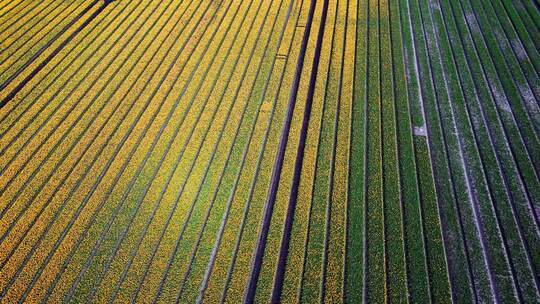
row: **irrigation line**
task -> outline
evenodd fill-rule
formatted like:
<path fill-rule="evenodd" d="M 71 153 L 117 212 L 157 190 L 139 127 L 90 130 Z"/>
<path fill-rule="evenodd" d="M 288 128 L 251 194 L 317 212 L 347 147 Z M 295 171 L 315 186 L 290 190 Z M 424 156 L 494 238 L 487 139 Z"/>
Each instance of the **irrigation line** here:
<path fill-rule="evenodd" d="M 405 205 L 407 200 L 404 196 L 403 186 L 405 177 L 403 173 L 403 166 L 404 160 L 399 158 L 404 152 L 402 147 L 403 143 L 400 138 L 405 131 L 409 136 L 409 140 L 413 141 L 410 130 L 411 130 L 410 116 L 407 116 L 408 120 L 408 128 L 402 129 L 400 125 L 400 121 L 397 102 L 400 99 L 396 96 L 400 93 L 397 91 L 396 66 L 399 60 L 396 60 L 394 35 L 400 31 L 393 31 L 393 18 L 392 7 L 394 6 L 399 16 L 399 5 L 391 0 L 387 2 L 389 43 L 390 60 L 392 67 L 391 71 L 392 75 L 391 80 L 392 88 L 390 93 L 392 97 L 393 118 L 396 134 L 396 139 L 395 143 L 396 151 L 395 155 L 397 163 L 396 168 L 399 193 L 398 195 L 399 201 L 402 238 L 402 244 L 404 251 L 403 257 L 405 276 L 405 291 L 407 296 L 411 298 L 410 268 L 410 250 L 408 240 L 413 234 L 409 234 L 407 223 L 407 209 Z M 420 237 L 422 244 L 422 264 L 426 266 L 427 253 L 425 243 L 426 242 L 423 225 L 424 217 L 421 208 L 420 196 L 418 180 L 418 171 L 415 152 L 411 150 L 411 158 L 414 169 L 412 172 L 414 180 L 414 185 L 417 201 L 412 203 L 418 203 L 418 210 L 420 217 Z M 423 268 L 424 272 L 425 282 L 429 281 L 429 274 L 426 268 Z M 431 301 L 433 298 L 430 287 L 428 282 L 427 287 L 428 294 Z M 410 115 L 408 107 L 405 112 Z M 413 144 L 409 147 L 414 149 Z M 400 39 L 398 46 L 402 43 Z M 403 60 L 403 53 L 400 58 Z M 406 85 L 403 89 L 407 90 Z M 403 106 L 407 107 L 406 102 Z"/>
<path fill-rule="evenodd" d="M 62 234 L 55 244 L 53 250 L 48 254 L 47 260 L 50 260 L 54 252 L 59 246 L 62 240 L 67 234 L 69 230 L 74 223 L 78 216 L 82 211 L 83 208 L 87 203 L 90 198 L 89 196 L 94 192 L 97 187 L 95 183 L 91 190 L 77 209 L 74 215 L 70 221 Z M 45 236 L 44 236 L 51 227 L 52 223 L 50 223 L 47 228 L 44 234 L 41 235 L 39 240 L 33 246 L 30 253 L 28 253 L 24 260 L 23 265 L 21 265 L 17 271 L 17 274 L 21 272 L 23 267 L 28 261 L 39 245 Z M 144 111 L 149 105 L 152 98 L 149 98 L 143 109 L 129 129 L 132 130 L 125 134 L 117 148 L 115 155 L 117 154 L 123 144 L 124 144 L 139 118 L 143 115 Z M 99 175 L 98 180 L 102 178 L 106 172 L 106 170 L 111 164 L 115 156 L 112 157 Z M 169 66 L 169 72 L 174 65 L 174 63 L 178 58 L 180 53 L 178 53 L 176 60 L 172 62 Z M 79 178 L 79 182 L 88 174 L 88 170 L 84 175 Z M 61 212 L 67 203 L 67 199 L 66 199 L 62 208 Z M 77 190 L 71 189 L 70 196 Z M 153 116 L 155 117 L 158 113 L 156 111 Z M 45 267 L 45 263 L 43 263 L 41 268 Z M 139 95 L 141 95 L 143 91 L 139 91 Z M 40 274 L 39 270 L 36 274 L 36 276 Z M 163 82 L 165 77 L 162 78 L 161 82 Z M 80 187 L 81 183 L 78 183 L 78 187 Z M 104 202 L 102 202 L 101 207 L 103 207 Z M 161 86 L 157 86 L 155 92 L 159 87 Z M 11 280 L 14 281 L 16 276 Z M 185 46 L 187 42 L 183 44 Z M 145 128 L 146 131 L 149 128 Z M 195 30 L 193 28 L 192 32 Z M 165 76 L 169 73 L 167 72 Z M 177 41 L 179 37 L 178 35 Z M 150 122 L 153 120 L 152 118 Z"/>
<path fill-rule="evenodd" d="M 433 294 L 429 272 L 429 257 L 427 247 L 428 242 L 425 231 L 426 231 L 423 199 L 421 191 L 418 164 L 421 161 L 418 156 L 417 149 L 417 145 L 412 133 L 410 130 L 413 125 L 411 114 L 411 108 L 406 76 L 406 74 L 402 79 L 404 86 L 403 88 L 406 94 L 405 101 L 402 106 L 405 108 L 406 117 L 405 117 L 408 128 L 401 130 L 398 120 L 399 113 L 394 100 L 394 114 L 396 118 L 396 126 L 398 133 L 407 132 L 412 155 L 411 159 L 414 167 L 414 190 L 417 194 L 417 205 L 420 223 L 419 227 L 421 240 L 422 254 L 423 273 L 430 301 L 433 301 Z M 396 62 L 396 54 L 395 47 L 404 47 L 401 18 L 401 13 L 399 1 L 389 4 L 390 42 L 392 57 L 392 62 Z M 411 270 L 411 264 L 407 262 L 411 259 L 410 250 L 407 240 L 413 237 L 413 232 L 409 235 L 406 224 L 407 212 L 407 208 L 405 208 L 405 201 L 403 198 L 401 201 L 404 238 L 404 243 L 406 258 L 405 264 L 407 279 L 407 289 L 409 294 L 412 293 L 410 284 Z M 398 15 L 394 17 L 398 26 L 396 33 L 398 41 L 394 41 L 394 32 L 392 28 L 393 21 L 392 20 L 393 16 L 391 6 L 395 5 Z M 396 88 L 396 84 L 399 80 L 396 79 L 396 71 L 393 69 L 392 78 L 393 86 L 392 93 L 395 99 L 399 93 Z M 402 165 L 404 161 L 400 161 L 399 172 L 399 178 L 404 181 L 403 169 Z M 396 53 L 401 54 L 401 64 L 404 65 L 403 60 L 407 60 L 403 51 Z M 398 155 L 401 155 L 402 149 L 398 138 Z M 425 162 L 429 165 L 431 160 L 426 158 Z M 449 269 L 445 257 L 446 269 Z M 429 172 L 433 172 L 431 166 Z M 434 184 L 433 178 L 430 183 Z M 443 242 L 443 251 L 445 249 Z M 415 297 L 408 296 L 412 299 Z M 400 194 L 401 198 L 404 195 Z M 445 255 L 446 258 L 446 251 L 444 251 Z M 442 233 L 440 237 L 442 240 Z"/>
<path fill-rule="evenodd" d="M 380 16 L 378 0 L 376 10 L 377 18 L 375 26 L 372 25 L 371 16 L 376 14 L 372 12 L 372 5 L 371 1 L 366 1 L 366 59 L 366 76 L 365 90 L 364 121 L 364 127 L 363 134 L 364 138 L 363 177 L 363 191 L 362 196 L 364 205 L 363 232 L 363 271 L 362 302 L 369 302 L 370 283 L 368 277 L 368 270 L 370 265 L 369 234 L 370 223 L 368 215 L 370 211 L 369 196 L 370 164 L 370 156 L 369 131 L 372 124 L 369 112 L 373 106 L 381 108 L 380 99 L 380 88 L 381 84 L 380 73 L 380 50 L 377 48 L 377 58 L 372 58 L 371 53 L 375 51 L 370 49 L 374 43 L 380 49 L 380 40 L 379 35 L 373 39 L 372 27 L 375 27 L 378 35 L 380 33 L 378 16 Z M 370 84 L 370 77 L 372 73 L 378 78 L 377 87 L 373 88 Z M 376 93 L 377 104 L 372 100 L 371 91 Z M 383 283 L 385 292 L 387 290 L 386 280 L 385 278 Z M 387 268 L 383 267 L 384 277 Z M 385 251 L 385 245 L 383 240 L 383 251 Z M 379 142 L 379 149 L 381 149 L 381 143 Z M 372 65 L 377 65 L 376 70 Z M 382 186 L 378 189 L 382 192 Z M 305 253 L 307 256 L 307 247 Z M 383 301 L 387 301 L 386 297 Z"/>
<path fill-rule="evenodd" d="M 370 67 L 370 55 L 365 56 L 365 66 L 366 70 L 365 73 L 364 96 L 362 96 L 364 100 L 363 117 L 362 116 L 363 124 L 362 128 L 363 136 L 363 154 L 362 165 L 363 169 L 362 176 L 363 182 L 362 197 L 364 205 L 362 209 L 363 213 L 362 246 L 363 249 L 362 254 L 362 303 L 366 303 L 368 298 L 367 296 L 368 290 L 367 282 L 368 258 L 368 216 L 367 216 L 369 208 L 368 207 L 367 191 L 368 177 L 368 140 L 367 142 L 369 123 L 368 115 L 369 105 L 369 77 L 371 72 Z M 370 37 L 370 5 L 369 1 L 366 1 L 366 6 L 365 41 L 366 52 L 367 51 L 371 42 Z M 304 254 L 307 255 L 307 245 Z M 304 260 L 304 268 L 306 262 Z"/>
<path fill-rule="evenodd" d="M 0 103 L 0 109 L 6 105 L 9 101 L 13 99 L 18 92 L 41 70 L 81 31 L 106 8 L 110 2 L 106 1 L 73 32 L 54 49 L 37 67 L 32 70 L 29 75 L 20 82 Z M 95 0 L 90 4 L 69 23 L 43 46 L 26 62 L 12 75 L 3 83 L 0 86 L 0 91 L 4 89 L 29 66 L 46 50 L 57 40 L 97 4 L 101 0 Z"/>

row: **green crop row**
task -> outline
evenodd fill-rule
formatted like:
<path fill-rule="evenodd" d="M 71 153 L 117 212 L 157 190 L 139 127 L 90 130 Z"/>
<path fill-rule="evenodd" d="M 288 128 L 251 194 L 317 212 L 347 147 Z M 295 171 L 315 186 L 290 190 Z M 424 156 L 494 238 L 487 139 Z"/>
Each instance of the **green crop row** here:
<path fill-rule="evenodd" d="M 415 149 L 414 141 L 412 132 L 413 128 L 412 108 L 409 103 L 408 92 L 406 68 L 404 65 L 402 27 L 398 1 L 390 1 L 389 6 L 390 38 L 392 47 L 393 95 L 394 100 L 397 138 L 397 146 L 399 165 L 399 176 L 401 195 L 401 204 L 403 223 L 403 233 L 405 249 L 405 262 L 407 274 L 409 299 L 413 304 L 429 297 L 429 274 L 427 270 L 427 263 L 422 205 L 420 194 L 428 191 L 419 192 L 419 175 L 431 176 L 431 170 L 419 174 L 419 163 L 429 163 L 429 159 L 419 159 Z M 435 231 L 440 233 L 440 227 Z"/>
<path fill-rule="evenodd" d="M 534 153 L 529 157 L 530 151 L 537 143 L 531 105 L 517 103 L 519 93 L 526 103 L 525 92 L 535 94 L 534 90 L 527 91 L 527 86 L 537 81 L 533 76 L 534 65 L 525 57 L 515 58 L 518 52 L 530 50 L 530 45 L 524 49 L 518 37 L 526 37 L 525 32 L 514 32 L 515 27 L 504 18 L 508 8 L 495 3 L 490 6 L 475 2 L 451 3 L 444 1 L 429 4 L 420 2 L 402 4 L 402 14 L 405 18 L 405 29 L 410 28 L 410 34 L 404 31 L 406 61 L 411 67 L 411 61 L 418 66 L 418 72 L 407 71 L 408 81 L 415 87 L 415 73 L 423 80 L 417 95 L 423 103 L 427 120 L 427 132 L 434 169 L 441 214 L 444 224 L 446 247 L 453 286 L 453 294 L 459 302 L 474 297 L 490 299 L 495 296 L 500 299 L 515 300 L 518 296 L 530 299 L 536 297 L 536 290 L 530 288 L 532 265 L 527 261 L 529 254 L 526 243 L 534 243 L 535 239 L 519 228 L 523 224 L 531 228 L 531 206 L 523 206 L 523 183 L 531 183 L 531 179 L 516 176 L 512 161 L 528 176 L 535 171 Z M 441 251 L 429 253 L 441 244 L 429 245 L 436 235 L 430 233 L 433 229 L 426 229 L 428 257 L 439 257 L 439 265 L 444 266 L 444 256 Z M 443 288 L 432 282 L 432 294 L 435 299 L 447 298 Z M 429 216 L 426 211 L 435 210 L 437 206 L 425 201 L 432 206 L 423 212 L 425 224 L 438 222 L 437 216 Z M 431 277 L 441 268 L 429 263 Z M 421 186 L 427 175 L 419 174 Z M 510 202 L 513 195 L 520 203 Z M 421 137 L 417 136 L 415 143 L 423 142 Z M 493 286 L 501 292 L 494 295 Z M 444 284 L 445 278 L 441 276 L 438 281 Z M 427 167 L 419 162 L 419 169 Z M 515 16 L 513 22 L 522 21 Z M 504 40 L 511 38 L 512 45 Z M 485 31 L 488 27 L 497 31 Z M 516 288 L 525 288 L 518 292 Z"/>
<path fill-rule="evenodd" d="M 499 230 L 505 239 L 492 241 L 488 249 L 496 251 L 492 255 L 499 256 L 504 251 L 512 266 L 501 267 L 497 268 L 496 259 L 492 261 L 495 273 L 509 273 L 511 286 L 504 288 L 506 292 L 501 292 L 500 297 L 506 296 L 515 299 L 518 292 L 523 299 L 532 299 L 536 297 L 535 288 L 529 285 L 533 281 L 531 265 L 528 259 L 527 245 L 521 240 L 525 237 L 531 243 L 537 242 L 534 237 L 521 231 L 519 226 L 524 225 L 528 227 L 534 226 L 529 207 L 524 210 L 523 191 L 519 185 L 522 181 L 516 180 L 516 175 L 511 176 L 506 172 L 516 170 L 508 168 L 508 163 L 514 162 L 504 143 L 508 140 L 503 133 L 496 138 L 487 132 L 500 132 L 500 119 L 497 114 L 488 114 L 496 117 L 487 123 L 483 112 L 491 113 L 495 110 L 493 104 L 479 105 L 480 108 L 473 107 L 474 103 L 467 103 L 468 109 L 459 109 L 464 106 L 457 102 L 458 111 L 468 110 L 472 118 L 472 126 L 477 146 L 479 150 L 492 199 L 492 211 L 486 204 L 491 199 L 481 199 L 481 209 L 487 217 L 484 221 L 485 229 Z M 460 71 L 460 81 L 466 100 L 475 100 L 476 96 L 470 94 L 479 86 L 474 83 L 475 79 L 470 77 L 470 70 L 465 73 Z M 449 31 L 442 26 L 448 24 L 450 29 L 449 33 L 455 37 L 446 41 L 459 41 L 459 34 L 453 22 L 449 22 L 445 20 L 438 20 L 438 25 L 442 31 Z M 468 66 L 462 47 L 455 47 L 457 55 L 457 60 L 461 60 L 461 64 L 457 63 L 458 67 Z M 465 131 L 471 127 L 462 122 L 458 123 Z M 488 241 L 498 233 L 488 231 Z M 502 15 L 501 11 L 497 12 L 493 11 L 490 16 Z M 456 55 L 447 53 L 446 57 L 451 58 Z M 510 197 L 514 197 L 517 204 L 512 203 Z M 504 286 L 504 282 L 496 282 L 498 286 Z M 467 138 L 472 138 L 473 135 L 464 133 Z M 449 13 L 450 9 L 445 3 L 444 7 Z M 459 102 L 463 98 L 458 92 L 455 96 L 460 97 Z M 504 248 L 497 248 L 501 242 Z M 490 100 L 489 96 L 483 100 Z M 514 180 L 508 183 L 507 179 Z M 499 159 L 506 159 L 509 161 L 503 161 Z M 518 213 L 516 217 L 516 204 Z M 452 69 L 447 68 L 451 73 Z M 512 28 L 508 24 L 508 29 Z M 470 87 L 474 85 L 474 90 Z M 517 291 L 519 287 L 521 291 Z"/>

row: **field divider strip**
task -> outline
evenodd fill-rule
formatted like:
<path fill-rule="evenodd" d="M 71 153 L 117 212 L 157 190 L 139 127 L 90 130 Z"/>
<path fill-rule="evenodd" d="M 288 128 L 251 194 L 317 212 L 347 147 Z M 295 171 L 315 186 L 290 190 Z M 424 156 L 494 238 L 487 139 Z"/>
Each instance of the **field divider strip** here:
<path fill-rule="evenodd" d="M 285 120 L 281 135 L 276 158 L 273 169 L 262 221 L 254 257 L 252 261 L 252 269 L 250 275 L 249 282 L 246 288 L 244 300 L 247 303 L 253 303 L 255 295 L 257 281 L 261 269 L 264 252 L 274 205 L 276 200 L 278 187 L 284 160 L 286 147 L 294 109 L 296 104 L 300 79 L 302 74 L 307 47 L 313 21 L 313 17 L 316 5 L 316 1 L 312 0 L 311 2 L 297 65 L 285 116 Z M 284 238 L 282 239 L 279 259 L 276 274 L 276 280 L 272 289 L 272 302 L 278 302 L 280 297 L 284 279 L 286 258 L 293 220 L 304 153 L 303 152 L 305 145 L 309 123 L 317 73 L 322 45 L 323 34 L 325 26 L 329 0 L 324 0 L 321 23 L 319 28 L 312 69 L 304 113 L 295 167 L 293 183 L 287 214 L 284 233 Z"/>
<path fill-rule="evenodd" d="M 204 277 L 199 288 L 199 294 L 196 303 L 201 303 L 203 299 L 206 290 L 216 261 L 216 257 L 221 244 L 227 222 L 229 218 L 229 214 L 235 193 L 238 186 L 239 180 L 245 164 L 250 146 L 251 141 L 254 133 L 252 129 L 247 142 L 248 142 L 244 149 L 242 158 L 238 172 L 235 176 L 233 187 L 228 198 L 225 210 L 223 214 L 219 228 L 216 233 L 216 239 L 213 246 L 209 261 L 205 270 Z M 259 172 L 262 155 L 267 142 L 271 123 L 273 119 L 276 108 L 275 105 L 279 95 L 277 92 L 274 101 L 265 131 L 261 145 L 261 150 L 257 162 L 256 171 Z M 250 205 L 250 201 L 249 199 L 244 209 L 243 219 L 240 229 L 238 239 L 240 239 L 243 231 L 245 219 Z M 297 31 L 295 31 L 287 49 L 287 57 L 283 59 L 288 62 L 292 44 L 295 39 Z M 212 203 L 217 199 L 218 193 L 223 179 L 221 178 L 215 190 L 212 199 Z M 278 93 L 281 89 L 285 74 L 285 69 L 281 74 L 278 87 Z M 265 95 L 268 84 L 264 89 Z M 298 23 L 298 15 L 295 22 Z M 237 241 L 236 248 L 239 246 Z M 228 278 L 226 284 L 228 284 Z M 299 2 L 300 4 L 303 0 Z"/>
<path fill-rule="evenodd" d="M 224 176 L 224 173 L 230 160 L 233 147 L 231 147 L 225 161 L 225 164 L 220 174 L 217 186 L 214 189 L 211 201 L 211 206 L 213 206 L 220 186 Z M 288 8 L 285 22 L 278 40 L 278 46 L 280 45 L 290 16 L 290 14 L 294 1 L 291 1 Z M 208 221 L 210 214 L 210 209 L 206 216 L 205 220 L 204 225 L 201 229 L 196 247 L 198 247 L 202 237 L 203 232 Z M 246 147 L 242 153 L 243 157 L 247 152 L 247 148 L 251 140 L 253 134 L 254 128 L 251 128 L 249 134 L 248 140 L 246 142 Z M 261 94 L 261 98 L 263 98 L 266 94 L 270 79 L 271 75 L 269 75 L 265 83 L 265 85 Z M 277 60 L 282 59 L 286 60 L 288 54 L 282 54 L 283 58 L 275 58 L 272 62 L 271 66 L 269 70 L 272 71 L 274 70 L 274 66 Z M 252 121 L 252 124 L 258 120 L 260 112 L 260 107 L 262 104 L 262 99 L 257 102 L 259 103 L 259 111 L 257 111 L 257 114 Z M 233 143 L 235 142 L 238 136 L 239 130 L 242 124 L 240 123 L 237 127 L 235 135 L 233 139 Z M 188 268 L 190 268 L 197 248 L 194 248 L 192 255 L 192 259 Z M 182 286 L 184 286 L 189 272 L 186 272 L 183 281 Z M 195 199 L 196 201 L 199 197 L 200 193 L 200 188 Z M 256 79 L 257 80 L 260 69 L 257 73 Z M 253 84 L 252 89 L 250 95 L 254 94 L 253 93 Z M 268 47 L 265 51 L 265 55 L 268 50 Z M 244 115 L 242 115 L 242 123 L 243 121 Z M 229 212 L 226 211 L 224 215 Z M 273 27 L 274 29 L 275 23 Z M 205 176 L 206 179 L 206 173 Z"/>

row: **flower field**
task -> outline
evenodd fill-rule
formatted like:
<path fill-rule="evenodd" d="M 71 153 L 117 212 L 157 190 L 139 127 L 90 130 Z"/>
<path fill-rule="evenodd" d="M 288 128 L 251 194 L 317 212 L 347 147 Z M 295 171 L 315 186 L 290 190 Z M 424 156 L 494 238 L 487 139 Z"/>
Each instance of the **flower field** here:
<path fill-rule="evenodd" d="M 540 7 L 535 0 L 164 0 L 156 1 L 90 0 L 0 0 L 0 303 L 386 303 L 539 303 L 540 295 Z"/>

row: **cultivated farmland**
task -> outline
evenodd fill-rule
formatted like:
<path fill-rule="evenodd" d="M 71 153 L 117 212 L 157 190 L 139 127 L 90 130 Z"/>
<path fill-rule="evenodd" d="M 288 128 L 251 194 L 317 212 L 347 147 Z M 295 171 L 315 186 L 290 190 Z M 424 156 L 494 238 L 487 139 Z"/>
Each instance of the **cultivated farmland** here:
<path fill-rule="evenodd" d="M 540 303 L 540 7 L 535 0 L 164 0 L 157 1 L 93 0 L 0 0 L 0 302 L 5 303 L 280 303 Z"/>

